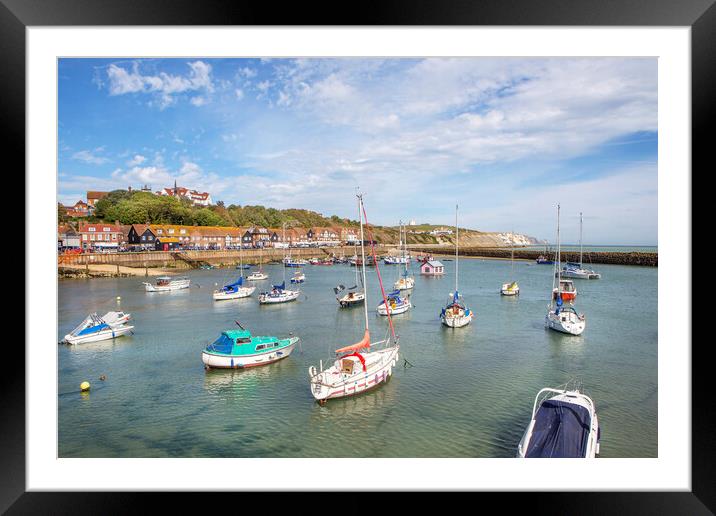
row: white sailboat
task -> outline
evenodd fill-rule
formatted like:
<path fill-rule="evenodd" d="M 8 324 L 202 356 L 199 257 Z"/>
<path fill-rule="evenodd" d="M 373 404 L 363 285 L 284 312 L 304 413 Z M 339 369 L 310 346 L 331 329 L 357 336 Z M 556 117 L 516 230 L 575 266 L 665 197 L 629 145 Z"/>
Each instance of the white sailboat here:
<path fill-rule="evenodd" d="M 336 298 L 341 308 L 347 308 L 358 305 L 365 302 L 365 284 L 362 284 L 362 289 L 358 289 L 359 278 L 362 281 L 359 277 L 359 268 L 355 266 L 355 281 L 354 286 L 348 288 L 346 293 L 339 298 L 338 295 L 347 288 L 343 285 L 339 285 L 333 289 L 336 295 Z M 358 210 L 359 220 L 361 219 L 360 204 L 360 200 L 358 200 Z M 357 254 L 355 258 L 357 262 Z"/>
<path fill-rule="evenodd" d="M 549 328 L 556 331 L 573 335 L 579 335 L 584 331 L 586 324 L 586 319 L 584 314 L 578 313 L 572 305 L 566 306 L 564 304 L 561 290 L 562 286 L 560 264 L 561 258 L 559 218 L 561 206 L 557 205 L 557 251 L 555 264 L 557 285 L 556 287 L 553 280 L 552 292 L 556 289 L 557 295 L 552 295 L 545 320 L 545 325 Z"/>
<path fill-rule="evenodd" d="M 364 304 L 365 329 L 362 339 L 357 343 L 337 349 L 338 357 L 330 367 L 324 370 L 322 360 L 318 369 L 314 366 L 309 367 L 309 376 L 312 396 L 322 405 L 329 399 L 352 396 L 374 388 L 387 381 L 390 377 L 399 357 L 399 346 L 390 315 L 388 315 L 390 334 L 385 340 L 371 343 L 369 325 L 367 303 L 367 299 Z M 358 194 L 359 206 L 362 212 L 360 219 L 361 229 L 361 267 L 364 287 L 367 295 L 366 274 L 366 266 L 363 231 L 363 219 L 367 223 L 362 195 Z M 375 261 L 378 278 L 382 288 L 382 281 L 376 259 Z M 375 260 L 375 252 L 371 238 L 371 249 Z M 380 345 L 382 349 L 374 349 Z"/>
<path fill-rule="evenodd" d="M 594 458 L 600 453 L 600 431 L 597 414 L 593 400 L 578 390 L 546 388 L 540 390 L 535 399 L 531 420 L 518 446 L 518 458 Z"/>
<path fill-rule="evenodd" d="M 238 280 L 232 283 L 225 285 L 219 289 L 215 290 L 212 294 L 212 297 L 215 301 L 236 299 L 250 297 L 257 288 L 254 286 L 244 286 L 243 283 L 244 278 L 243 275 L 243 266 L 242 251 L 240 248 L 240 265 L 238 268 L 241 272 Z"/>
<path fill-rule="evenodd" d="M 583 279 L 600 279 L 601 275 L 593 270 L 584 267 L 583 262 L 583 252 L 582 235 L 583 219 L 581 211 L 580 214 L 580 259 L 579 264 L 567 263 L 563 268 L 561 275 L 566 278 Z"/>
<path fill-rule="evenodd" d="M 510 235 L 511 251 L 511 273 L 512 281 L 507 283 L 503 284 L 501 288 L 501 294 L 505 296 L 514 296 L 519 295 L 520 291 L 519 286 L 516 280 L 514 280 L 514 234 L 513 231 Z"/>
<path fill-rule="evenodd" d="M 401 255 L 403 267 L 402 275 L 394 284 L 394 288 L 399 291 L 412 289 L 415 285 L 415 278 L 409 274 L 408 268 L 410 263 L 410 257 L 407 251 L 407 232 L 404 240 L 401 236 L 401 246 L 405 246 L 402 250 L 402 255 Z M 403 229 L 402 220 L 401 222 L 401 232 Z"/>
<path fill-rule="evenodd" d="M 455 288 L 454 292 L 450 293 L 450 298 L 447 304 L 442 310 L 440 316 L 442 324 L 454 328 L 464 327 L 470 323 L 473 317 L 473 311 L 466 306 L 462 297 L 459 293 L 458 286 L 459 258 L 459 239 L 458 216 L 458 207 L 456 204 L 456 221 L 455 226 L 456 230 L 455 247 Z"/>
<path fill-rule="evenodd" d="M 259 304 L 273 304 L 289 302 L 297 299 L 300 294 L 300 290 L 288 290 L 285 288 L 286 284 L 286 280 L 285 267 L 282 268 L 283 276 L 283 282 L 279 285 L 272 285 L 272 289 L 270 291 L 266 291 L 259 294 Z"/>

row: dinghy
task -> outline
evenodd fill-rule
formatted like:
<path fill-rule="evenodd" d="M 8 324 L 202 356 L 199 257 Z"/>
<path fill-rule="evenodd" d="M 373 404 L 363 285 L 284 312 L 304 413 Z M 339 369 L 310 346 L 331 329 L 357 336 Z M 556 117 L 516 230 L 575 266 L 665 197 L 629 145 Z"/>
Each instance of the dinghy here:
<path fill-rule="evenodd" d="M 268 279 L 269 277 L 267 274 L 260 270 L 251 273 L 246 279 L 249 281 L 259 281 Z"/>
<path fill-rule="evenodd" d="M 337 358 L 331 366 L 324 370 L 322 361 L 320 361 L 318 370 L 314 365 L 309 368 L 309 378 L 312 396 L 321 404 L 325 404 L 328 399 L 340 398 L 363 393 L 384 383 L 390 378 L 399 356 L 399 345 L 390 314 L 388 318 L 391 336 L 382 341 L 371 343 L 369 328 L 367 300 L 364 304 L 364 320 L 365 328 L 363 337 L 358 343 L 336 349 Z M 361 230 L 361 264 L 363 284 L 366 287 L 365 257 L 363 231 L 363 221 L 367 222 L 362 197 L 359 193 L 358 198 L 362 214 L 360 218 Z M 382 293 L 383 285 L 377 264 L 376 272 Z M 370 234 L 371 248 L 376 265 L 372 236 Z M 387 301 L 384 294 L 384 302 Z"/>
<path fill-rule="evenodd" d="M 306 277 L 302 270 L 297 270 L 294 274 L 292 278 L 291 277 L 290 282 L 296 284 L 305 282 Z"/>
<path fill-rule="evenodd" d="M 153 284 L 151 283 L 143 282 L 146 292 L 157 292 L 170 291 L 189 288 L 191 282 L 188 277 L 183 277 L 159 276 Z"/>
<path fill-rule="evenodd" d="M 593 400 L 578 390 L 561 390 L 550 388 L 541 389 L 535 399 L 531 420 L 518 446 L 518 458 L 595 458 L 600 453 L 600 430 Z"/>
<path fill-rule="evenodd" d="M 78 344 L 101 341 L 115 338 L 129 333 L 135 327 L 117 322 L 111 324 L 105 321 L 95 313 L 92 313 L 79 325 L 63 338 L 62 342 L 70 344 Z"/>
<path fill-rule="evenodd" d="M 288 357 L 299 340 L 298 336 L 281 339 L 270 336 L 252 336 L 249 330 L 224 330 L 217 340 L 207 346 L 202 352 L 202 360 L 206 369 L 217 368 L 245 368 L 266 365 Z"/>

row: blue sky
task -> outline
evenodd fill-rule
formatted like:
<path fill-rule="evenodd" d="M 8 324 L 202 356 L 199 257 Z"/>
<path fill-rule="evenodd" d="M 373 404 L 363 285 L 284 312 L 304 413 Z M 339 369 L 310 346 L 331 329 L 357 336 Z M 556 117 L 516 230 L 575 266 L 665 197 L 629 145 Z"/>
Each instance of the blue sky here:
<path fill-rule="evenodd" d="M 577 242 L 579 211 L 584 212 L 584 241 L 596 244 L 656 245 L 657 237 L 657 60 L 650 58 L 213 59 L 60 59 L 58 67 L 59 122 L 59 201 L 71 205 L 90 191 L 150 185 L 155 190 L 173 183 L 210 192 L 216 202 L 302 208 L 356 218 L 353 194 L 357 185 L 364 191 L 369 218 L 374 223 L 396 225 L 399 219 L 451 225 L 456 201 L 460 206 L 460 225 L 486 231 L 516 231 L 544 239 L 554 240 L 556 202 L 562 205 L 564 242 Z"/>

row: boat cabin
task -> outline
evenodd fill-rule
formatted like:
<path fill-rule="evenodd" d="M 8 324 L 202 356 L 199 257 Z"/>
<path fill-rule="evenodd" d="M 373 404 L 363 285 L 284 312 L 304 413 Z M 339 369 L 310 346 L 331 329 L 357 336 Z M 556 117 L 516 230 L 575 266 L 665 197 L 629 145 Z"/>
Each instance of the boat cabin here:
<path fill-rule="evenodd" d="M 428 275 L 441 275 L 445 273 L 444 266 L 440 261 L 436 260 L 430 260 L 423 263 L 420 268 L 421 274 Z"/>

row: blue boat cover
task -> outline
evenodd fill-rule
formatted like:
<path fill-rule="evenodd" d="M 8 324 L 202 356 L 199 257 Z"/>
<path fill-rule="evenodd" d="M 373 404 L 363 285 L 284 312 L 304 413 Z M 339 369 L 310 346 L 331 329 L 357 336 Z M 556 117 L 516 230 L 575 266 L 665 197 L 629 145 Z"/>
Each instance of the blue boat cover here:
<path fill-rule="evenodd" d="M 234 340 L 223 333 L 217 340 L 207 346 L 206 350 L 220 353 L 225 354 L 230 354 L 233 348 Z"/>
<path fill-rule="evenodd" d="M 243 277 L 240 277 L 237 281 L 231 284 L 226 285 L 222 288 L 226 291 L 233 291 L 237 290 L 236 287 L 242 286 L 243 282 Z"/>
<path fill-rule="evenodd" d="M 541 405 L 537 412 L 531 438 L 527 448 L 526 457 L 583 458 L 585 457 L 591 422 L 588 409 L 580 405 L 558 400 L 546 400 Z"/>
<path fill-rule="evenodd" d="M 279 290 L 285 290 L 285 281 L 283 281 L 282 284 L 278 285 L 273 285 L 273 288 Z"/>
<path fill-rule="evenodd" d="M 400 292 L 399 290 L 395 290 L 395 291 L 388 293 L 386 297 L 389 299 L 393 298 L 394 299 L 400 299 L 400 295 L 399 297 Z"/>
<path fill-rule="evenodd" d="M 76 335 L 80 336 L 87 335 L 99 332 L 100 331 L 109 327 L 106 323 L 102 323 L 97 325 L 91 326 L 82 330 Z"/>

